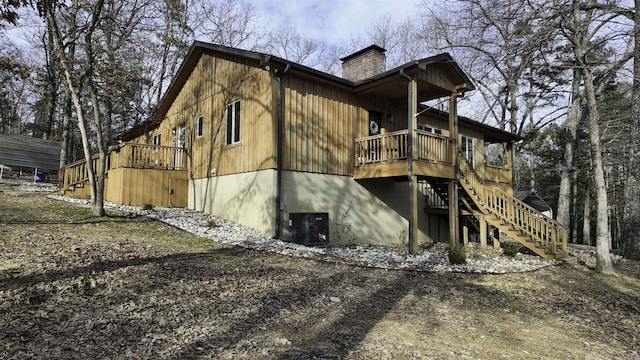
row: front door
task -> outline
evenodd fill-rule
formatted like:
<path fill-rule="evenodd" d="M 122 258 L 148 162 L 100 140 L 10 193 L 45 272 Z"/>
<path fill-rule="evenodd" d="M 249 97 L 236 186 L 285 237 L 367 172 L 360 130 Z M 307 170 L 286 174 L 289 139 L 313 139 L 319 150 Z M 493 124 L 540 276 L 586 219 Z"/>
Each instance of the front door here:
<path fill-rule="evenodd" d="M 184 148 L 186 145 L 186 124 L 180 124 L 177 128 L 176 135 L 177 139 L 174 139 L 174 145 L 180 148 Z M 176 149 L 175 162 L 177 167 L 184 167 L 184 149 Z"/>
<path fill-rule="evenodd" d="M 461 136 L 461 151 L 465 157 L 466 157 L 470 164 L 472 168 L 475 168 L 474 155 L 474 149 L 473 138 L 465 136 Z"/>
<path fill-rule="evenodd" d="M 381 130 L 381 124 L 382 114 L 378 112 L 373 111 L 369 111 L 369 136 L 379 135 Z"/>
<path fill-rule="evenodd" d="M 177 129 L 178 147 L 185 147 L 186 145 L 186 125 L 184 124 L 180 124 Z"/>

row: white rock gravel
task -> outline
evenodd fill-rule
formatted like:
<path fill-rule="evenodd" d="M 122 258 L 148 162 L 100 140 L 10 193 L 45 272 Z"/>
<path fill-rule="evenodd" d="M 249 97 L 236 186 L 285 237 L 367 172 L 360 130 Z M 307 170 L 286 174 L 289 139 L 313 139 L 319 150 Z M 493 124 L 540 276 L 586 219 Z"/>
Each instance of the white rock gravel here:
<path fill-rule="evenodd" d="M 59 190 L 57 185 L 52 183 L 48 183 L 28 181 L 17 181 L 15 183 L 17 191 L 24 192 L 55 192 Z"/>
<path fill-rule="evenodd" d="M 532 271 L 560 263 L 553 260 L 546 260 L 537 256 L 518 254 L 515 258 L 503 256 L 498 252 L 478 249 L 474 244 L 470 244 L 466 265 L 451 265 L 448 260 L 447 247 L 436 246 L 426 249 L 421 249 L 418 255 L 409 255 L 405 246 L 360 245 L 340 247 L 312 247 L 286 242 L 271 238 L 258 231 L 206 213 L 180 208 L 154 208 L 146 211 L 139 207 L 126 206 L 105 202 L 105 207 L 123 212 L 147 216 L 213 241 L 245 248 L 291 256 L 356 265 L 366 267 L 389 269 L 438 272 L 491 273 L 495 274 Z M 51 198 L 71 203 L 87 205 L 90 201 L 57 195 L 47 195 Z"/>

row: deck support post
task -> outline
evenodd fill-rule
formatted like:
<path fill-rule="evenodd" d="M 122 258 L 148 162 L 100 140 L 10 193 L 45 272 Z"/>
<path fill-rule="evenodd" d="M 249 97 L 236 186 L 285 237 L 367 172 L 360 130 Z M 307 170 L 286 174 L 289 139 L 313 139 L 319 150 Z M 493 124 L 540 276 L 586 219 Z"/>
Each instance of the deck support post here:
<path fill-rule="evenodd" d="M 453 140 L 453 145 L 451 150 L 452 154 L 452 161 L 454 166 L 455 174 L 454 179 L 449 181 L 448 186 L 449 225 L 450 243 L 451 248 L 456 247 L 460 244 L 459 211 L 459 204 L 458 186 L 460 175 L 458 157 L 458 148 L 459 144 L 458 133 L 457 95 L 456 92 L 452 92 L 449 98 L 449 128 L 450 136 Z"/>
<path fill-rule="evenodd" d="M 410 234 L 413 234 L 410 243 L 410 253 L 416 255 L 418 254 L 418 243 L 417 239 L 418 229 L 418 183 L 416 175 L 411 175 L 411 200 L 412 204 L 411 215 Z"/>
<path fill-rule="evenodd" d="M 449 231 L 450 245 L 452 248 L 457 247 L 460 243 L 459 218 L 458 192 L 458 188 L 455 180 L 450 180 L 448 183 L 448 203 L 449 215 L 448 213 L 449 221 Z"/>
<path fill-rule="evenodd" d="M 462 228 L 462 238 L 464 247 L 467 247 L 469 242 L 469 227 L 466 219 Z"/>
<path fill-rule="evenodd" d="M 480 248 L 482 249 L 486 249 L 487 245 L 487 224 L 485 220 L 485 215 L 481 213 L 479 215 L 478 213 L 479 222 L 480 242 Z"/>
<path fill-rule="evenodd" d="M 413 172 L 413 163 L 415 139 L 414 133 L 417 126 L 417 107 L 418 103 L 417 98 L 417 81 L 407 75 L 408 81 L 407 95 L 408 101 L 408 116 L 407 120 L 408 136 L 407 152 L 408 168 L 409 192 L 410 196 L 409 203 L 410 208 L 409 225 L 408 244 L 410 254 L 418 255 L 418 213 L 417 209 L 418 205 L 418 197 L 417 178 Z"/>
<path fill-rule="evenodd" d="M 493 247 L 495 250 L 499 250 L 500 248 L 500 232 L 498 228 L 496 227 L 492 227 L 492 233 Z"/>

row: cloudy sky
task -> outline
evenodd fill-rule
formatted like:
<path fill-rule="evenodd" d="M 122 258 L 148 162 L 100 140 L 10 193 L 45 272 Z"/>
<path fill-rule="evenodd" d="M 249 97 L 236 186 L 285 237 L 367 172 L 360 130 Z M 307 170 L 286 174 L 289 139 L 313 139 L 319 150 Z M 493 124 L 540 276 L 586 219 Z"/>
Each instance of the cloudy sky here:
<path fill-rule="evenodd" d="M 415 11 L 420 0 L 294 0 L 290 1 L 274 0 L 254 0 L 254 4 L 259 20 L 272 28 L 281 25 L 293 26 L 303 36 L 326 41 L 331 44 L 338 45 L 345 45 L 349 40 L 350 36 L 367 29 L 369 24 L 384 16 L 388 16 L 397 21 L 410 17 Z"/>

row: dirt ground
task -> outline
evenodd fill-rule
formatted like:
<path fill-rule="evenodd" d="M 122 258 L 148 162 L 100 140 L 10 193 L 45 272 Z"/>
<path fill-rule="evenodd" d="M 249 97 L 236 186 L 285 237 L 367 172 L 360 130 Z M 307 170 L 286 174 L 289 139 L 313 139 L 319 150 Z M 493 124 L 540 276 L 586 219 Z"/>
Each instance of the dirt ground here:
<path fill-rule="evenodd" d="M 563 264 L 528 273 L 496 275 L 386 271 L 294 258 L 218 245 L 147 218 L 112 214 L 105 218 L 94 218 L 86 208 L 49 199 L 45 195 L 14 192 L 15 188 L 0 184 L 0 339 L 0 359 L 434 359 L 635 359 L 640 351 L 640 268 L 633 262 L 619 267 L 620 277 L 604 277 L 583 266 Z"/>

